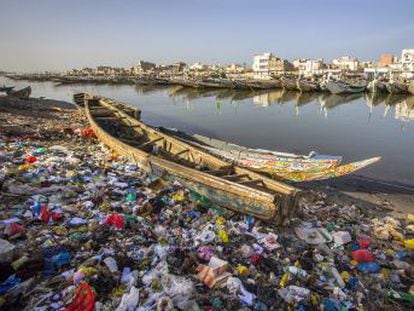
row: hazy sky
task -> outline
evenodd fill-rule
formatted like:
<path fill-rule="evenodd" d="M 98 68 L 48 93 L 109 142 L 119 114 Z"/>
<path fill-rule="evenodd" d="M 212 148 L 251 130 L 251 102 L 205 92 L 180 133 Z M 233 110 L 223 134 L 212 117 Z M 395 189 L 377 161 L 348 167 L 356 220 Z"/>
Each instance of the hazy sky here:
<path fill-rule="evenodd" d="M 107 0 L 0 0 L 0 70 L 34 71 L 39 70 L 59 70 L 85 66 L 95 66 L 101 64 L 119 66 L 131 66 L 141 59 L 162 63 L 167 63 L 182 60 L 188 62 L 201 61 L 207 63 L 251 63 L 253 54 L 270 51 L 278 56 L 292 60 L 299 57 L 308 58 L 322 57 L 328 61 L 335 57 L 345 55 L 355 56 L 363 60 L 378 58 L 381 52 L 389 52 L 399 55 L 402 48 L 414 47 L 414 0 L 218 0 L 151 0 L 145 1 Z"/>

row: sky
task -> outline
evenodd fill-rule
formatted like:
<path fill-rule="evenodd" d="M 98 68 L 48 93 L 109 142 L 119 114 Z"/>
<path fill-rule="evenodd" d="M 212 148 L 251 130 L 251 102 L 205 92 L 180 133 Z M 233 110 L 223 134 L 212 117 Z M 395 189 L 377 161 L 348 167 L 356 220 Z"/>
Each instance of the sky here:
<path fill-rule="evenodd" d="M 47 70 L 56 71 L 87 66 L 107 65 L 114 66 L 131 66 L 142 60 L 165 64 L 177 61 L 211 63 L 230 63 L 251 64 L 253 55 L 269 51 L 280 57 L 291 60 L 298 58 L 323 58 L 329 62 L 335 57 L 347 55 L 354 56 L 361 60 L 378 59 L 380 54 L 384 52 L 400 55 L 402 48 L 414 48 L 414 0 L 216 0 L 69 0 L 1 0 L 0 21 L 0 70 L 29 72 Z"/>

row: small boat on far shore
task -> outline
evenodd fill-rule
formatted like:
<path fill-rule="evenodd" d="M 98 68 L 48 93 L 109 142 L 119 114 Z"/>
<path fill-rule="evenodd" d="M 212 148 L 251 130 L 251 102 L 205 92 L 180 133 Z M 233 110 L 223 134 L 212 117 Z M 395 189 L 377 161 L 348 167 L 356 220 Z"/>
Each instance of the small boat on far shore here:
<path fill-rule="evenodd" d="M 316 92 L 320 90 L 319 83 L 314 81 L 298 78 L 296 81 L 296 88 L 301 92 Z"/>
<path fill-rule="evenodd" d="M 333 94 L 357 93 L 359 93 L 364 92 L 367 86 L 367 84 L 363 82 L 355 84 L 354 83 L 339 81 L 331 81 L 333 80 L 325 82 L 326 88 Z"/>
<path fill-rule="evenodd" d="M 373 79 L 375 80 L 370 81 L 367 86 L 367 91 L 371 93 L 382 93 L 387 92 L 387 87 L 386 82 L 377 79 Z"/>
<path fill-rule="evenodd" d="M 408 88 L 408 92 L 413 95 L 414 95 L 414 80 L 412 80 L 409 85 Z"/>
<path fill-rule="evenodd" d="M 282 77 L 281 79 L 282 87 L 284 90 L 291 91 L 296 91 L 298 90 L 297 83 L 297 79 L 288 77 Z"/>
<path fill-rule="evenodd" d="M 31 90 L 32 92 L 31 86 L 29 86 L 22 89 L 18 90 L 11 89 L 9 92 L 6 92 L 7 96 L 22 99 L 28 99 L 31 94 Z"/>
<path fill-rule="evenodd" d="M 405 83 L 401 81 L 395 80 L 390 80 L 386 85 L 386 87 L 389 93 L 392 94 L 407 94 L 408 92 L 408 85 Z"/>
<path fill-rule="evenodd" d="M 10 92 L 14 89 L 14 86 L 8 87 L 4 85 L 0 87 L 0 92 L 5 92 L 6 94 Z"/>

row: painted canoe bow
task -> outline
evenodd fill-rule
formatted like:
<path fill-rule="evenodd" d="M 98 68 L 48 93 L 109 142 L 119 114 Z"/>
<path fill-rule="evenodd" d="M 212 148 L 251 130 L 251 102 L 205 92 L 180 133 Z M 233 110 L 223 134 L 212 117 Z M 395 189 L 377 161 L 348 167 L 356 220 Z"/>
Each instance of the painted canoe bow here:
<path fill-rule="evenodd" d="M 348 175 L 379 161 L 382 157 L 375 157 L 355 162 L 339 165 L 342 159 L 340 156 L 318 155 L 312 156 L 308 156 L 292 154 L 260 149 L 252 149 L 229 143 L 216 139 L 209 138 L 201 135 L 195 135 L 181 139 L 186 139 L 195 145 L 239 166 L 261 173 L 267 174 L 277 179 L 282 179 L 297 182 L 322 180 L 332 178 L 336 178 Z M 164 130 L 173 132 L 173 130 L 165 129 Z M 180 136 L 185 135 L 181 132 Z M 193 136 L 194 140 L 190 140 Z"/>

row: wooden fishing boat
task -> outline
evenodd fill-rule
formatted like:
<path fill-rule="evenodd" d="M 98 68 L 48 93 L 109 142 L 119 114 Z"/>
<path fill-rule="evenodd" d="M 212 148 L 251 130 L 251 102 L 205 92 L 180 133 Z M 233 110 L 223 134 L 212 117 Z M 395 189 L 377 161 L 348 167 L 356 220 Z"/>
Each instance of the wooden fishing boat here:
<path fill-rule="evenodd" d="M 19 90 L 13 90 L 13 89 L 8 92 L 7 91 L 7 96 L 8 96 L 21 99 L 25 99 L 29 98 L 30 95 L 32 90 L 31 91 L 31 86 L 29 86 Z"/>
<path fill-rule="evenodd" d="M 370 81 L 367 86 L 367 91 L 373 93 L 382 93 L 387 92 L 387 87 L 385 82 L 377 79 L 373 79 L 375 80 Z"/>
<path fill-rule="evenodd" d="M 203 88 L 233 88 L 235 87 L 234 83 L 231 82 L 231 80 L 225 79 L 217 79 L 210 78 L 206 79 L 198 80 L 196 82 L 196 87 Z"/>
<path fill-rule="evenodd" d="M 178 136 L 197 147 L 209 151 L 211 153 L 239 166 L 262 173 L 270 174 L 272 177 L 297 182 L 321 180 L 348 175 L 380 160 L 380 156 L 356 162 L 340 165 L 342 158 L 341 156 L 320 155 L 316 153 L 312 153 L 307 156 L 260 149 L 253 149 L 199 135 L 190 136 L 183 133 L 179 132 Z M 168 132 L 173 135 L 175 130 L 161 129 Z"/>
<path fill-rule="evenodd" d="M 240 87 L 238 88 L 253 90 L 261 90 L 272 89 L 281 88 L 282 84 L 280 80 L 278 79 L 272 78 L 274 79 L 266 80 L 252 80 L 236 81 L 236 84 Z"/>
<path fill-rule="evenodd" d="M 98 138 L 105 144 L 119 154 L 128 157 L 152 175 L 166 180 L 177 181 L 186 187 L 208 198 L 212 203 L 239 213 L 246 214 L 265 220 L 281 223 L 293 213 L 297 205 L 301 193 L 296 188 L 242 168 L 232 165 L 202 150 L 159 131 L 131 117 L 122 111 L 120 105 L 110 99 L 99 97 L 93 97 L 82 94 L 77 94 L 73 97 L 76 103 L 83 106 L 88 119 Z"/>
<path fill-rule="evenodd" d="M 320 90 L 319 83 L 317 82 L 299 78 L 296 81 L 296 88 L 301 92 L 316 92 Z"/>
<path fill-rule="evenodd" d="M 359 93 L 363 92 L 366 88 L 366 83 L 351 84 L 351 83 L 340 81 L 334 81 L 330 80 L 332 81 L 326 81 L 325 84 L 326 88 L 333 94 L 357 93 Z"/>
<path fill-rule="evenodd" d="M 386 87 L 389 93 L 392 94 L 407 94 L 408 92 L 408 85 L 405 83 L 400 81 L 394 80 L 390 80 L 386 85 Z"/>
<path fill-rule="evenodd" d="M 281 79 L 282 87 L 284 90 L 291 91 L 296 91 L 298 90 L 297 85 L 297 79 L 293 78 L 283 77 Z"/>
<path fill-rule="evenodd" d="M 11 92 L 14 88 L 14 86 L 8 87 L 4 85 L 0 87 L 0 92 L 3 92 L 7 94 L 7 93 Z"/>
<path fill-rule="evenodd" d="M 414 95 L 414 80 L 412 81 L 411 81 L 408 87 L 408 92 L 413 95 Z"/>

